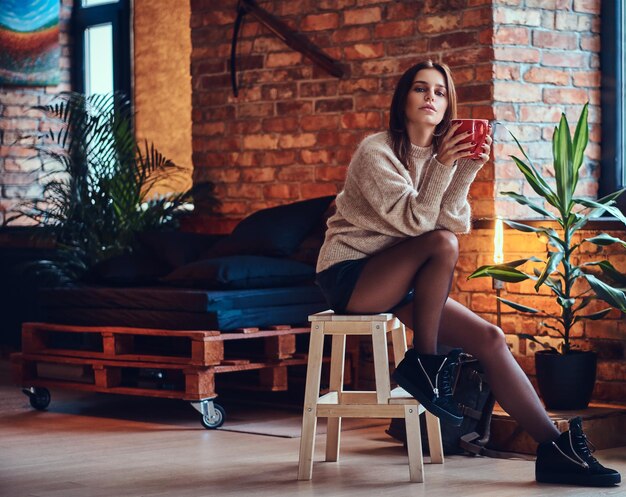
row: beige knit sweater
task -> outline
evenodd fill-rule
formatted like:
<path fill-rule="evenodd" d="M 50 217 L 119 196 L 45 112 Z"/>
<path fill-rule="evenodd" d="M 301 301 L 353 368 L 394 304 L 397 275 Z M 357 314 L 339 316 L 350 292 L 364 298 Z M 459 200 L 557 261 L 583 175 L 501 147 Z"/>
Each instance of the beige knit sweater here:
<path fill-rule="evenodd" d="M 336 198 L 337 211 L 328 221 L 328 226 L 317 264 L 318 273 L 341 261 L 363 258 L 378 252 L 409 237 L 414 237 L 439 228 L 458 233 L 468 232 L 470 225 L 470 207 L 467 200 L 469 188 L 481 165 L 471 160 L 459 160 L 454 168 L 438 163 L 431 147 L 411 146 L 408 171 L 393 153 L 388 132 L 381 132 L 365 138 L 358 147 L 350 163 L 343 191 Z"/>

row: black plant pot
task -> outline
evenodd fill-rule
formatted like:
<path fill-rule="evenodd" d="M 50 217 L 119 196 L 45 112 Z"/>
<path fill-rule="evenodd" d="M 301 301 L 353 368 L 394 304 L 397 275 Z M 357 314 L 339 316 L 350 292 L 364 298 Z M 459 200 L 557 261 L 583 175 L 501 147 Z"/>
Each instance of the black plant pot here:
<path fill-rule="evenodd" d="M 596 353 L 589 351 L 573 351 L 565 355 L 549 351 L 538 351 L 535 356 L 536 373 L 539 390 L 547 408 L 554 410 L 569 410 L 586 408 L 589 404 L 595 383 L 597 358 Z"/>

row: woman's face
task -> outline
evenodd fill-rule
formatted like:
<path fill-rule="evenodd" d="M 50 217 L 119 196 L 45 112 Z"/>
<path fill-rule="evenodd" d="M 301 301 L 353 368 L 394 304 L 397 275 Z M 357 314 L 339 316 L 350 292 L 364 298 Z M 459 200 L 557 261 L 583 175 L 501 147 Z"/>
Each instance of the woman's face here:
<path fill-rule="evenodd" d="M 405 112 L 408 126 L 415 125 L 419 125 L 431 127 L 436 127 L 442 120 L 448 106 L 448 99 L 446 83 L 444 77 L 437 69 L 431 68 L 419 70 L 414 78 L 412 86 L 407 97 Z"/>

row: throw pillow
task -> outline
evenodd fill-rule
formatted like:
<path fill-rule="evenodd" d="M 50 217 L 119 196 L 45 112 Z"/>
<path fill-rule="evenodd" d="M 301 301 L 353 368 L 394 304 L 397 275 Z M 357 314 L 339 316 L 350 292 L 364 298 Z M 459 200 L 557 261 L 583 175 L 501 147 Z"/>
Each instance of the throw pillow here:
<path fill-rule="evenodd" d="M 167 264 L 169 270 L 179 267 L 198 259 L 205 252 L 220 239 L 224 239 L 226 235 L 213 235 L 188 232 L 170 231 L 150 231 L 139 234 L 139 240 L 144 248 L 160 260 Z"/>
<path fill-rule="evenodd" d="M 101 284 L 113 286 L 138 286 L 156 283 L 159 277 L 161 277 L 171 269 L 165 264 L 146 253 L 135 253 L 131 254 L 122 254 L 103 261 L 95 265 L 83 279 L 86 283 L 95 284 Z"/>
<path fill-rule="evenodd" d="M 335 196 L 327 196 L 293 203 L 257 211 L 240 222 L 229 236 L 213 245 L 206 254 L 207 257 L 213 257 L 250 254 L 281 257 L 291 255 L 298 247 L 310 231 L 315 227 Z"/>
<path fill-rule="evenodd" d="M 312 281 L 315 272 L 312 266 L 296 261 L 285 259 L 257 256 L 229 256 L 200 260 L 176 269 L 161 280 L 166 283 L 181 286 L 196 288 L 242 289 L 297 285 L 306 281 Z"/>

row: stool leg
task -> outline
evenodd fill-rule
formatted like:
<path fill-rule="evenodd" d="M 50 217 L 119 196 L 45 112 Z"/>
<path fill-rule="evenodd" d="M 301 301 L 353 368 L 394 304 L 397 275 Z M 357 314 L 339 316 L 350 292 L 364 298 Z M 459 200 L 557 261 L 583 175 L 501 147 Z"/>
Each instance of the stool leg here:
<path fill-rule="evenodd" d="M 298 480 L 310 480 L 312 477 L 312 469 L 314 453 L 314 447 L 317 423 L 317 416 L 316 407 L 318 398 L 319 398 L 324 336 L 323 329 L 323 323 L 313 323 L 310 336 L 310 341 L 306 380 L 302 427 L 299 457 L 298 474 Z"/>
<path fill-rule="evenodd" d="M 423 469 L 423 457 L 422 452 L 418 405 L 405 405 L 405 419 L 407 438 L 407 444 L 409 464 L 410 482 L 424 482 Z"/>
<path fill-rule="evenodd" d="M 338 403 L 341 404 L 341 394 L 343 390 L 346 335 L 332 335 L 332 342 L 329 386 L 329 392 L 337 392 Z M 326 454 L 326 461 L 337 461 L 339 454 L 341 427 L 341 417 L 333 417 L 327 419 Z"/>
<path fill-rule="evenodd" d="M 387 340 L 386 331 L 381 323 L 372 323 L 372 347 L 376 388 L 377 404 L 387 404 L 390 397 L 390 384 L 389 363 L 387 347 Z"/>
<path fill-rule="evenodd" d="M 443 464 L 444 460 L 444 457 L 440 424 L 440 420 L 429 412 L 425 411 L 428 436 L 431 463 Z"/>
<path fill-rule="evenodd" d="M 392 330 L 392 342 L 395 366 L 397 367 L 400 362 L 404 357 L 407 350 L 407 346 L 405 326 L 398 320 L 400 326 Z"/>

